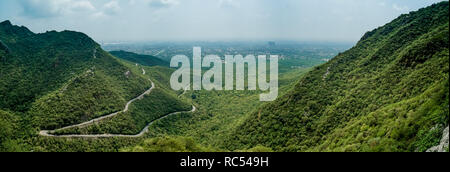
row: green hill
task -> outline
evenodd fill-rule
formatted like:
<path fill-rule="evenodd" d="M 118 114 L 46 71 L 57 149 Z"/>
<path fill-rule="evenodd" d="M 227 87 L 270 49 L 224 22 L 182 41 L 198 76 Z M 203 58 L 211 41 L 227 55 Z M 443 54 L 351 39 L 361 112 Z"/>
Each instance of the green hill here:
<path fill-rule="evenodd" d="M 169 63 L 163 60 L 153 56 L 147 55 L 143 55 L 129 52 L 123 51 L 111 51 L 110 53 L 115 56 L 122 59 L 135 63 L 146 66 L 158 66 L 169 67 Z"/>
<path fill-rule="evenodd" d="M 169 151 L 261 151 L 265 152 L 278 151 L 423 151 L 438 144 L 443 130 L 449 124 L 449 2 L 444 2 L 401 16 L 390 23 L 365 34 L 355 46 L 326 63 L 313 69 L 299 69 L 280 73 L 280 98 L 270 103 L 259 102 L 258 91 L 247 92 L 233 91 L 172 91 L 168 80 L 175 69 L 167 68 L 168 63 L 155 57 L 136 54 L 122 51 L 106 52 L 94 41 L 85 34 L 73 31 L 34 33 L 22 26 L 14 26 L 8 21 L 0 22 L 0 151 L 138 151 L 164 152 Z M 122 110 L 126 103 L 151 87 L 151 80 L 157 86 L 150 94 L 130 104 L 128 111 L 85 127 L 59 130 L 52 134 L 58 135 L 73 134 L 137 134 L 150 122 L 155 121 L 143 137 L 135 138 L 63 138 L 38 136 L 40 130 L 51 130 L 77 124 Z M 154 121 L 170 113 L 192 110 L 191 104 L 196 104 L 196 113 L 182 113 Z"/>
<path fill-rule="evenodd" d="M 151 84 L 148 80 L 134 73 L 115 58 L 101 49 L 99 45 L 87 36 L 81 33 L 69 31 L 58 32 L 54 31 L 40 34 L 35 34 L 23 27 L 14 26 L 7 21 L 0 24 L 0 39 L 9 49 L 9 53 L 2 56 L 0 84 L 0 108 L 29 114 L 36 125 L 44 129 L 52 129 L 90 119 L 120 110 L 126 102 L 150 88 Z"/>
<path fill-rule="evenodd" d="M 23 27 L 12 26 L 7 20 L 0 25 L 0 39 L 9 49 L 9 53 L 1 56 L 0 87 L 0 108 L 14 111 L 27 112 L 34 106 L 40 106 L 50 103 L 52 107 L 50 107 L 53 114 L 60 113 L 65 110 L 57 108 L 77 108 L 82 109 L 82 114 L 78 114 L 79 117 L 95 115 L 89 112 L 83 111 L 87 110 L 92 112 L 97 110 L 90 109 L 87 101 L 94 102 L 105 102 L 103 107 L 97 106 L 104 111 L 112 111 L 117 109 L 120 102 L 114 104 L 110 102 L 113 100 L 126 100 L 137 95 L 150 86 L 150 84 L 147 80 L 132 73 L 125 76 L 125 73 L 129 70 L 106 52 L 101 49 L 99 45 L 87 36 L 81 33 L 68 31 L 58 32 L 50 32 L 39 34 L 35 34 Z M 67 99 L 77 99 L 76 102 L 83 102 L 79 105 L 73 104 L 73 100 L 65 104 L 61 97 L 68 101 Z M 96 94 L 95 100 L 86 96 L 93 96 Z M 44 104 L 36 105 L 45 100 Z M 73 111 L 78 109 L 70 109 Z M 63 106 L 70 104 L 70 106 Z"/>
<path fill-rule="evenodd" d="M 232 150 L 247 148 L 260 144 L 272 148 L 277 151 L 423 151 L 437 143 L 441 134 L 443 127 L 447 127 L 449 120 L 448 102 L 449 78 L 449 2 L 442 2 L 409 14 L 403 15 L 388 24 L 365 34 L 361 40 L 351 49 L 339 55 L 327 63 L 316 68 L 303 77 L 291 92 L 266 106 L 260 109 L 259 113 L 254 113 L 240 126 L 235 130 L 231 139 L 227 141 L 228 147 Z M 440 130 L 431 130 L 436 127 Z"/>
<path fill-rule="evenodd" d="M 76 139 L 70 140 L 51 138 L 36 137 L 39 130 L 51 130 L 83 122 L 115 112 L 122 110 L 127 102 L 141 94 L 151 87 L 151 78 L 160 90 L 130 105 L 130 110 L 125 117 L 134 121 L 120 121 L 120 128 L 113 126 L 116 132 L 125 128 L 131 130 L 122 134 L 139 130 L 150 121 L 168 112 L 191 109 L 190 104 L 176 100 L 176 93 L 166 88 L 171 69 L 160 67 L 152 67 L 136 66 L 132 63 L 118 59 L 102 49 L 99 45 L 85 34 L 71 31 L 58 32 L 54 31 L 36 34 L 30 31 L 25 27 L 14 26 L 8 21 L 0 23 L 0 117 L 1 129 L 0 151 L 19 151 L 23 148 L 41 151 L 70 151 L 107 150 L 111 151 L 136 142 L 129 139 L 106 139 L 91 143 Z M 143 67 L 147 72 L 146 76 L 142 74 Z M 170 109 L 162 105 L 174 105 Z M 79 147 L 82 143 L 90 146 Z"/>

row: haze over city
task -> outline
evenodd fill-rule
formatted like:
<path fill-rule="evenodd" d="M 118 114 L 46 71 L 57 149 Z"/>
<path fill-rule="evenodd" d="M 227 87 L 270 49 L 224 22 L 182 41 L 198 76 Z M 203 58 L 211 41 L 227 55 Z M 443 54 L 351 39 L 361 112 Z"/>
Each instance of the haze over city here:
<path fill-rule="evenodd" d="M 440 0 L 324 0 L 319 1 L 301 0 L 285 0 L 281 1 L 269 0 L 117 0 L 56 0 L 1 0 L 0 5 L 0 20 L 9 20 L 18 25 L 27 25 L 33 32 L 44 32 L 50 30 L 73 30 L 83 32 L 100 42 L 117 41 L 159 41 L 208 40 L 283 40 L 316 41 L 355 42 L 366 32 L 384 24 L 394 19 L 400 15 L 442 1 Z"/>

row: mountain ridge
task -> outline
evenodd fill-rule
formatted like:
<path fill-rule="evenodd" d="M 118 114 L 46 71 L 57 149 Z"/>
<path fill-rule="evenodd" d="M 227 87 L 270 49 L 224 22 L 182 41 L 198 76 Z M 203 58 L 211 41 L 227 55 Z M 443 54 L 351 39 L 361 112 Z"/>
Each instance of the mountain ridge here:
<path fill-rule="evenodd" d="M 259 144 L 270 147 L 278 151 L 414 151 L 419 144 L 431 146 L 434 141 L 425 138 L 430 128 L 436 125 L 448 125 L 448 114 L 445 110 L 448 105 L 448 91 L 438 92 L 434 88 L 448 88 L 448 59 L 448 2 L 442 2 L 409 14 L 403 15 L 389 23 L 365 34 L 359 42 L 351 49 L 338 55 L 327 63 L 317 67 L 302 78 L 291 93 L 264 107 L 257 113 L 252 114 L 243 124 L 238 127 L 227 143 L 230 149 L 237 149 L 248 148 L 252 145 Z M 368 116 L 377 110 L 405 101 L 410 100 L 415 102 L 421 99 L 414 99 L 428 90 L 432 90 L 433 96 L 427 98 L 428 105 L 418 103 L 415 109 L 408 110 L 402 106 L 402 110 L 396 113 L 407 116 L 403 119 L 391 114 L 396 112 L 389 110 L 384 112 L 392 115 L 387 120 L 360 132 L 355 136 L 350 134 L 355 128 L 344 130 L 353 121 Z M 437 109 L 432 113 L 417 111 L 424 106 Z M 332 134 L 341 131 L 342 139 Z M 345 139 L 349 140 L 362 137 L 353 142 L 344 142 Z M 396 120 L 399 124 L 389 124 Z M 444 97 L 435 100 L 431 97 Z M 433 120 L 423 121 L 427 118 L 433 118 Z M 409 121 L 414 117 L 418 121 Z M 334 137 L 339 139 L 331 141 Z"/>
<path fill-rule="evenodd" d="M 177 99 L 175 92 L 168 88 L 168 78 L 173 70 L 169 68 L 157 66 L 151 67 L 140 65 L 118 58 L 103 50 L 100 45 L 84 33 L 73 31 L 51 31 L 35 34 L 30 31 L 25 27 L 12 25 L 10 21 L 0 23 L 0 41 L 5 44 L 0 45 L 0 100 L 0 121 L 1 125 L 0 151 L 38 151 L 99 150 L 112 150 L 138 142 L 140 138 L 131 141 L 127 138 L 105 138 L 98 140 L 70 139 L 41 137 L 38 131 L 59 129 L 65 126 L 71 126 L 95 119 L 105 118 L 105 120 L 95 124 L 92 133 L 109 133 L 118 135 L 123 135 L 144 129 L 139 136 L 146 135 L 145 125 L 166 115 L 176 114 L 190 110 L 191 106 L 187 101 Z M 157 86 L 150 96 L 141 94 L 148 92 L 151 86 Z M 116 112 L 121 115 L 111 116 Z M 106 119 L 109 113 L 111 118 Z M 131 103 L 134 99 L 137 103 Z M 101 125 L 102 131 L 98 130 Z M 7 48 L 8 52 L 3 50 Z M 78 145 L 73 147 L 69 145 Z"/>
<path fill-rule="evenodd" d="M 0 91 L 6 94 L 1 94 L 0 108 L 28 114 L 34 118 L 34 123 L 46 129 L 73 123 L 98 116 L 118 109 L 125 100 L 135 96 L 149 88 L 150 82 L 139 75 L 132 72 L 117 59 L 101 49 L 100 45 L 85 34 L 80 32 L 68 31 L 57 32 L 53 31 L 35 34 L 24 27 L 13 26 L 9 21 L 0 24 L 0 38 L 12 52 L 4 55 L 5 60 L 1 64 L 1 74 L 9 77 L 1 77 Z M 86 95 L 78 95 L 82 92 Z M 94 106 L 100 104 L 99 108 Z"/>
<path fill-rule="evenodd" d="M 158 66 L 169 67 L 169 63 L 157 57 L 149 55 L 143 55 L 125 51 L 121 50 L 119 51 L 110 51 L 109 53 L 116 57 L 138 64 L 146 66 Z"/>

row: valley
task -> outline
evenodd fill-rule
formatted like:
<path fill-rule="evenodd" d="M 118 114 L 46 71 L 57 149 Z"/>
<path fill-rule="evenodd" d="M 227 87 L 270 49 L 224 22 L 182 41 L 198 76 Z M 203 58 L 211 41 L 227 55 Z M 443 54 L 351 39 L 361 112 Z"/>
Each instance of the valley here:
<path fill-rule="evenodd" d="M 449 2 L 445 1 L 401 16 L 386 24 L 366 33 L 353 47 L 345 43 L 332 43 L 273 41 L 202 42 L 198 41 L 100 44 L 84 33 L 70 31 L 35 33 L 24 26 L 17 26 L 8 21 L 0 22 L 0 151 L 11 152 L 423 152 L 431 150 L 448 151 L 448 136 L 449 114 Z M 171 57 L 182 54 L 187 62 L 195 62 L 196 55 L 201 56 L 216 54 L 219 65 L 227 67 L 226 55 L 250 54 L 266 56 L 277 55 L 277 85 L 278 97 L 273 101 L 260 101 L 260 95 L 268 91 L 252 86 L 252 70 L 257 71 L 258 66 L 253 67 L 244 63 L 239 65 L 244 73 L 243 82 L 220 83 L 219 86 L 231 86 L 245 89 L 196 89 L 195 78 L 206 74 L 209 68 L 197 66 L 200 72 L 195 74 L 195 66 L 189 64 L 189 80 L 177 90 L 172 89 L 172 76 L 180 67 L 170 67 Z M 223 70 L 214 79 L 234 72 Z M 192 52 L 193 47 L 202 47 L 201 53 Z"/>

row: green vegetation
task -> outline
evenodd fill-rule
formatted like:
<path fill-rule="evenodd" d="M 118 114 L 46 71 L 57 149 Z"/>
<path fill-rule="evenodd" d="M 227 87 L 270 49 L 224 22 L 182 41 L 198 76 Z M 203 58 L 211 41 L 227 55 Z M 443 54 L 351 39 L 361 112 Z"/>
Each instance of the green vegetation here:
<path fill-rule="evenodd" d="M 257 111 L 264 103 L 259 101 L 259 96 L 262 91 L 208 91 L 202 90 L 200 91 L 189 91 L 182 96 L 191 100 L 196 104 L 198 108 L 196 113 L 185 113 L 178 115 L 171 116 L 163 120 L 157 121 L 150 128 L 151 132 L 148 136 L 155 137 L 162 137 L 168 135 L 188 136 L 193 138 L 200 144 L 209 146 L 229 151 L 223 143 L 233 134 L 234 129 L 238 127 L 246 118 L 249 114 Z M 280 74 L 279 80 L 280 84 L 280 95 L 287 93 L 299 79 L 297 79 L 309 70 L 306 69 L 294 69 L 288 72 Z M 248 151 L 246 148 L 240 151 Z"/>
<path fill-rule="evenodd" d="M 8 20 L 0 24 L 0 151 L 75 152 L 103 151 L 108 152 L 128 151 L 135 152 L 194 152 L 217 151 L 258 152 L 287 151 L 366 151 L 370 152 L 389 151 L 424 151 L 439 143 L 442 131 L 449 123 L 449 2 L 444 2 L 401 16 L 390 23 L 365 34 L 355 47 L 337 56 L 326 64 L 310 69 L 324 59 L 311 59 L 304 61 L 300 58 L 282 60 L 280 66 L 280 95 L 277 101 L 266 103 L 259 101 L 260 91 L 175 91 L 170 89 L 169 80 L 174 69 L 167 68 L 168 63 L 154 57 L 120 51 L 108 53 L 102 50 L 98 44 L 82 33 L 67 31 L 36 34 L 23 27 L 13 26 Z M 157 87 L 142 99 L 134 102 L 129 107 L 129 111 L 86 127 L 58 130 L 55 135 L 78 134 L 116 134 L 135 135 L 150 123 L 149 132 L 139 138 L 58 138 L 37 136 L 40 130 L 51 130 L 77 124 L 122 110 L 127 102 L 150 88 L 152 80 Z M 183 113 L 165 116 L 174 112 L 190 111 L 193 103 L 197 108 L 196 113 Z"/>
<path fill-rule="evenodd" d="M 236 152 L 275 152 L 270 148 L 264 146 L 258 145 L 254 147 L 246 150 L 236 150 Z"/>
<path fill-rule="evenodd" d="M 206 148 L 202 146 L 197 144 L 192 138 L 180 137 L 171 137 L 165 136 L 167 137 L 158 137 L 150 139 L 145 140 L 137 145 L 137 146 L 120 149 L 121 152 L 212 152 L 216 150 L 210 148 Z"/>
<path fill-rule="evenodd" d="M 40 34 L 34 34 L 24 27 L 13 26 L 9 21 L 0 23 L 1 56 L 0 69 L 0 96 L 1 134 L 0 151 L 118 151 L 119 147 L 129 146 L 137 143 L 141 139 L 114 138 L 89 140 L 38 137 L 38 130 L 55 129 L 79 123 L 122 110 L 127 102 L 152 87 L 149 78 L 161 79 L 168 76 L 171 70 L 158 67 L 151 68 L 145 67 L 149 73 L 147 77 L 142 74 L 142 68 L 116 58 L 101 49 L 99 45 L 82 33 L 68 31 L 58 32 L 54 31 Z M 191 106 L 176 99 L 176 93 L 161 89 L 157 89 L 154 94 L 150 95 L 130 106 L 130 112 L 110 120 L 110 124 L 119 121 L 117 125 L 109 126 L 102 130 L 118 133 L 123 129 L 125 133 L 133 133 L 140 130 L 151 121 L 167 113 L 182 110 L 191 110 Z M 159 88 L 163 83 L 155 81 Z M 162 82 L 169 81 L 165 78 Z M 124 124 L 121 120 L 126 120 Z"/>
<path fill-rule="evenodd" d="M 111 51 L 110 53 L 115 56 L 122 59 L 135 63 L 146 66 L 158 66 L 169 67 L 169 63 L 163 60 L 153 56 L 147 55 L 142 55 L 124 51 Z"/>
<path fill-rule="evenodd" d="M 259 144 L 270 147 L 277 151 L 423 151 L 427 146 L 435 144 L 437 135 L 428 133 L 433 126 L 448 125 L 448 88 L 449 52 L 448 48 L 449 16 L 448 2 L 443 2 L 403 16 L 386 25 L 366 34 L 357 45 L 348 51 L 339 55 L 326 64 L 318 67 L 304 76 L 292 92 L 249 116 L 244 123 L 235 129 L 231 139 L 226 141 L 230 150 L 246 148 Z"/>
<path fill-rule="evenodd" d="M 18 120 L 16 116 L 10 113 L 3 111 L 0 110 L 0 150 L 1 152 L 5 151 L 9 151 L 11 150 L 13 146 L 11 145 L 13 141 L 16 136 L 18 128 L 17 124 Z"/>
<path fill-rule="evenodd" d="M 138 101 L 130 105 L 130 108 L 128 112 L 120 114 L 114 117 L 90 126 L 83 128 L 77 128 L 66 130 L 59 131 L 55 134 L 61 135 L 74 134 L 121 134 L 134 135 L 140 132 L 151 122 L 164 116 L 174 112 L 185 111 L 189 111 L 192 109 L 191 105 L 177 100 L 177 98 L 170 95 L 166 93 L 161 89 L 155 88 L 150 95 L 144 97 L 144 99 Z"/>
<path fill-rule="evenodd" d="M 100 64 L 88 70 L 66 83 L 62 88 L 51 93 L 37 100 L 33 105 L 30 112 L 34 119 L 33 120 L 37 125 L 44 129 L 54 129 L 79 123 L 108 114 L 122 110 L 126 102 L 139 95 L 146 90 L 151 87 L 151 83 L 132 72 L 126 74 L 129 69 L 119 63 L 116 62 L 110 66 L 100 67 Z M 106 65 L 108 63 L 102 62 Z"/>
<path fill-rule="evenodd" d="M 98 44 L 85 35 L 80 33 L 67 31 L 61 32 L 49 32 L 41 34 L 35 34 L 23 27 L 12 26 L 8 21 L 1 23 L 0 37 L 10 50 L 1 64 L 0 91 L 0 108 L 8 110 L 26 113 L 37 127 L 44 129 L 52 129 L 77 123 L 113 112 L 123 108 L 125 101 L 137 96 L 150 87 L 150 82 L 132 73 L 118 61 L 107 53 L 100 49 Z"/>
<path fill-rule="evenodd" d="M 327 137 L 325 141 L 314 151 L 390 151 L 425 151 L 431 147 L 438 144 L 442 135 L 443 126 L 448 124 L 448 94 L 448 79 L 447 82 L 438 83 L 422 94 L 416 97 L 387 106 L 371 113 L 366 116 L 360 116 L 347 123 L 345 127 L 341 129 L 337 129 Z"/>
<path fill-rule="evenodd" d="M 156 137 L 149 139 L 144 140 L 137 144 L 136 146 L 123 148 L 118 151 L 122 152 L 227 152 L 227 151 L 214 148 L 210 147 L 205 147 L 195 142 L 193 138 L 188 137 L 174 136 L 163 136 L 159 137 Z M 258 145 L 250 149 L 244 150 L 238 150 L 235 152 L 273 152 L 273 149 Z"/>
<path fill-rule="evenodd" d="M 98 45 L 85 35 L 80 33 L 66 31 L 61 33 L 51 32 L 43 34 L 37 34 L 31 33 L 28 29 L 21 27 L 13 26 L 8 22 L 2 22 L 0 25 L 0 38 L 5 45 L 9 48 L 9 53 L 1 57 L 2 59 L 0 71 L 0 84 L 0 92 L 3 92 L 0 96 L 0 108 L 15 111 L 26 112 L 37 98 L 60 87 L 63 83 L 71 78 L 73 73 L 79 73 L 87 67 L 94 50 Z"/>
<path fill-rule="evenodd" d="M 33 147 L 26 151 L 43 152 L 117 152 L 124 147 L 129 147 L 138 144 L 143 140 L 140 138 L 112 138 L 90 139 L 61 138 L 36 137 L 29 139 L 28 141 Z"/>

